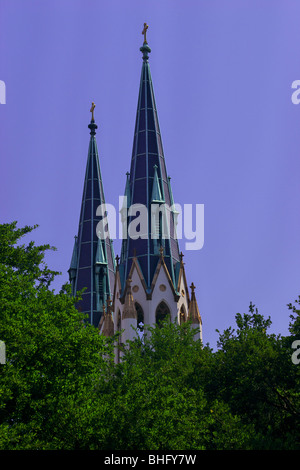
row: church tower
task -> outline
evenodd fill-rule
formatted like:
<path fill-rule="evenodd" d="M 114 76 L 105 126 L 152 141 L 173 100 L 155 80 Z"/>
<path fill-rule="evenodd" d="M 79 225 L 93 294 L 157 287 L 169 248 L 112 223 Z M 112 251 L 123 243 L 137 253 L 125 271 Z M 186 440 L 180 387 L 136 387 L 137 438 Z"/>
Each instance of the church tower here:
<path fill-rule="evenodd" d="M 143 58 L 139 91 L 130 170 L 126 175 L 126 180 L 123 206 L 121 212 L 121 219 L 124 227 L 121 254 L 121 258 L 117 257 L 116 275 L 112 306 L 114 314 L 114 332 L 124 330 L 120 340 L 123 344 L 132 337 L 132 326 L 153 325 L 166 318 L 180 323 L 192 319 L 193 326 L 200 329 L 195 339 L 202 339 L 202 325 L 193 285 L 191 299 L 186 279 L 185 269 L 176 234 L 176 215 L 170 181 L 166 166 L 150 68 L 148 60 L 151 51 L 146 38 L 147 27 L 145 23 L 143 32 L 145 41 L 140 49 Z M 132 236 L 130 228 L 139 226 L 139 233 Z M 147 208 L 147 215 L 141 218 L 142 208 Z"/>
<path fill-rule="evenodd" d="M 118 336 L 119 346 L 134 338 L 135 334 L 147 334 L 147 325 L 157 324 L 166 319 L 180 323 L 191 321 L 192 327 L 196 329 L 195 340 L 202 339 L 202 322 L 195 294 L 195 287 L 192 282 L 190 295 L 185 272 L 185 268 L 176 233 L 176 220 L 178 214 L 175 209 L 169 176 L 167 172 L 149 62 L 150 49 L 146 37 L 148 26 L 144 23 L 144 42 L 140 50 L 142 54 L 142 66 L 130 169 L 126 176 L 123 205 L 120 212 L 123 232 L 121 256 L 114 257 L 113 245 L 107 227 L 105 237 L 99 229 L 100 216 L 105 217 L 105 200 L 97 146 L 95 135 L 97 127 L 94 117 L 94 102 L 91 109 L 90 138 L 78 231 L 75 241 L 69 274 L 73 295 L 85 287 L 82 299 L 76 307 L 88 314 L 89 323 L 99 328 L 100 335 L 111 336 L 118 331 L 123 332 Z M 121 348 L 117 346 L 116 360 L 119 361 Z M 104 212 L 98 212 L 98 207 L 104 207 Z"/>
<path fill-rule="evenodd" d="M 109 301 L 112 297 L 115 280 L 115 260 L 112 241 L 109 237 L 98 237 L 97 232 L 97 228 L 99 221 L 99 217 L 97 217 L 97 208 L 100 206 L 105 207 L 105 199 L 99 161 L 98 149 L 95 135 L 98 126 L 95 122 L 94 115 L 95 104 L 92 103 L 91 111 L 92 115 L 91 121 L 88 127 L 90 130 L 90 138 L 84 183 L 78 233 L 75 239 L 72 257 L 70 267 L 68 271 L 73 295 L 85 287 L 82 297 L 82 300 L 78 303 L 77 308 L 88 315 L 89 322 L 98 328 L 100 319 L 104 316 L 105 311 L 109 311 Z"/>

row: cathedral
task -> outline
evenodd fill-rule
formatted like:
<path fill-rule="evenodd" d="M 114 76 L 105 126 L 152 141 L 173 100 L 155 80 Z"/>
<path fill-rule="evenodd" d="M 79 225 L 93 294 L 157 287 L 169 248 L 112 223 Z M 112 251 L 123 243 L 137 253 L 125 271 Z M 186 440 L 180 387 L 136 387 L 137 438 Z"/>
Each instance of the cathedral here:
<path fill-rule="evenodd" d="M 144 23 L 144 41 L 140 50 L 142 54 L 142 65 L 130 168 L 126 175 L 125 187 L 121 217 L 123 232 L 120 256 L 115 256 L 108 226 L 104 237 L 99 228 L 99 218 L 97 208 L 105 206 L 104 185 L 102 180 L 96 138 L 97 125 L 94 116 L 94 102 L 91 108 L 90 137 L 78 232 L 75 240 L 70 267 L 68 272 L 73 295 L 85 287 L 82 299 L 76 307 L 88 315 L 89 322 L 99 329 L 100 334 L 111 336 L 118 331 L 123 331 L 119 338 L 119 344 L 123 344 L 134 337 L 137 333 L 146 334 L 147 325 L 159 324 L 164 319 L 181 323 L 190 320 L 192 328 L 196 328 L 195 340 L 202 339 L 202 322 L 197 303 L 194 283 L 188 288 L 183 257 L 176 234 L 176 215 L 169 176 L 167 172 L 149 62 L 150 49 L 146 35 L 148 26 Z M 133 208 L 137 209 L 142 206 L 147 209 L 147 223 L 140 230 L 139 236 L 131 236 L 127 227 L 134 222 L 135 214 Z M 117 346 L 117 361 L 121 358 Z M 165 225 L 168 229 L 167 237 L 164 230 Z"/>

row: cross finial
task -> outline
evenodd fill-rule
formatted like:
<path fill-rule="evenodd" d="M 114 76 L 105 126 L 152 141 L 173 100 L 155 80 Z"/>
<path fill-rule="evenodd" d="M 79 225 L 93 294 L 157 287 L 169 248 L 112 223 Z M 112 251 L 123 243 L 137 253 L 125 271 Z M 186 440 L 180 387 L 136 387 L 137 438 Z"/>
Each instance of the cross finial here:
<path fill-rule="evenodd" d="M 192 295 L 193 294 L 195 290 L 195 286 L 193 282 L 192 283 L 190 287 L 192 291 Z"/>
<path fill-rule="evenodd" d="M 152 52 L 151 51 L 150 47 L 148 46 L 146 34 L 147 34 L 148 27 L 147 23 L 144 23 L 144 27 L 142 33 L 144 36 L 144 40 L 143 45 L 140 49 L 140 50 L 143 54 L 143 60 L 144 62 L 148 62 L 148 53 Z"/>
<path fill-rule="evenodd" d="M 183 258 L 184 256 L 181 250 L 179 257 L 180 255 L 180 262 L 183 262 Z"/>
<path fill-rule="evenodd" d="M 144 23 L 144 28 L 142 32 L 142 33 L 144 36 L 144 44 L 147 44 L 146 34 L 148 29 L 148 27 L 147 23 Z"/>
<path fill-rule="evenodd" d="M 92 105 L 90 111 L 92 114 L 92 119 L 90 120 L 94 121 L 94 110 L 96 106 L 94 102 L 92 102 Z"/>
<path fill-rule="evenodd" d="M 120 258 L 118 254 L 115 258 L 117 265 L 118 267 L 119 263 Z"/>

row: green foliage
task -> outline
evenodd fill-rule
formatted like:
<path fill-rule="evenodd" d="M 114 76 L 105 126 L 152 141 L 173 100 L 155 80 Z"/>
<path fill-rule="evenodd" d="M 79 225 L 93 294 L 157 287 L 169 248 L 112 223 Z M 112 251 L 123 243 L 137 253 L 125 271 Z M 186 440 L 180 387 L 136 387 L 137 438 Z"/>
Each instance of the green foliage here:
<path fill-rule="evenodd" d="M 85 432 L 86 418 L 94 394 L 94 390 L 104 378 L 108 366 L 101 356 L 109 347 L 95 329 L 83 324 L 84 316 L 75 309 L 69 286 L 65 286 L 58 295 L 48 288 L 56 273 L 51 271 L 44 263 L 44 255 L 49 246 L 35 246 L 32 241 L 27 245 L 16 245 L 19 238 L 33 230 L 28 227 L 19 230 L 14 223 L 0 226 L 0 339 L 6 343 L 7 363 L 0 366 L 0 448 L 34 449 L 45 448 L 73 448 Z"/>
<path fill-rule="evenodd" d="M 114 381 L 114 391 L 113 398 L 119 412 L 116 416 L 117 422 L 112 426 L 119 429 L 111 443 L 112 449 L 188 450 L 195 449 L 237 449 L 247 445 L 251 426 L 244 426 L 237 417 L 232 415 L 228 407 L 216 399 L 208 400 L 202 387 L 191 387 L 191 376 L 197 373 L 199 358 L 205 363 L 205 357 L 211 353 L 208 348 L 202 348 L 200 341 L 194 341 L 194 333 L 189 324 L 179 326 L 166 321 L 163 326 L 147 327 L 147 333 L 143 340 L 137 338 L 126 350 Z"/>
<path fill-rule="evenodd" d="M 288 307 L 293 313 L 290 314 L 290 319 L 291 319 L 289 327 L 289 330 L 293 336 L 300 338 L 300 307 L 299 309 L 300 303 L 300 294 L 298 298 L 299 299 L 296 299 L 294 303 L 298 305 L 294 305 L 291 303 L 288 304 Z"/>
<path fill-rule="evenodd" d="M 44 259 L 45 253 L 52 248 L 48 245 L 37 246 L 32 242 L 19 244 L 21 238 L 30 234 L 35 227 L 17 228 L 16 223 L 0 225 L 0 340 L 5 341 L 7 362 L 0 366 L 0 449 L 64 449 L 147 450 L 300 449 L 299 437 L 300 433 L 300 368 L 291 361 L 293 339 L 300 339 L 299 300 L 288 306 L 291 311 L 290 336 L 283 337 L 268 333 L 271 323 L 270 318 L 265 319 L 251 303 L 248 314 L 236 314 L 236 330 L 231 327 L 220 333 L 216 352 L 193 339 L 194 333 L 189 324 L 179 325 L 165 322 L 159 327 L 146 326 L 144 337 L 128 343 L 124 348 L 123 358 L 119 366 L 114 363 L 114 345 L 116 338 L 105 339 L 98 330 L 85 322 L 85 316 L 75 309 L 69 285 L 65 285 L 58 294 L 51 290 L 51 283 L 57 274 L 46 266 Z"/>
<path fill-rule="evenodd" d="M 210 378 L 206 383 L 207 391 L 210 396 L 216 394 L 230 406 L 231 411 L 241 417 L 244 423 L 254 424 L 257 434 L 254 445 L 264 449 L 280 449 L 299 448 L 299 430 L 300 404 L 298 392 L 300 388 L 299 371 L 291 360 L 291 338 L 282 338 L 273 334 L 266 334 L 271 324 L 270 317 L 266 320 L 254 310 L 254 306 L 250 303 L 249 314 L 236 314 L 236 323 L 239 328 L 235 331 L 230 328 L 220 335 L 219 344 L 219 349 L 215 354 L 215 369 L 211 373 Z"/>

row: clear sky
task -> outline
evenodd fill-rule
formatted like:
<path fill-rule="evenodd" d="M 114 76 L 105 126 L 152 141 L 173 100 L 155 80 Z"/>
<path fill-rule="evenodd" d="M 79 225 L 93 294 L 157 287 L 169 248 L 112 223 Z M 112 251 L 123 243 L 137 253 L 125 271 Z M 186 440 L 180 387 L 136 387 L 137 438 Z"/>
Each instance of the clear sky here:
<path fill-rule="evenodd" d="M 0 223 L 16 220 L 20 226 L 39 224 L 39 229 L 32 236 L 36 243 L 50 243 L 58 248 L 46 258 L 50 267 L 63 273 L 55 285 L 56 289 L 67 280 L 74 238 L 77 232 L 89 138 L 90 105 L 96 103 L 95 118 L 98 125 L 97 140 L 106 201 L 118 206 L 118 197 L 124 193 L 126 172 L 129 172 L 142 59 L 139 49 L 143 42 L 142 30 L 144 21 L 149 24 L 147 39 L 151 48 L 150 63 L 167 167 L 171 180 L 175 203 L 205 204 L 205 243 L 200 251 L 184 251 L 188 283 L 194 282 L 203 322 L 203 340 L 214 348 L 218 335 L 214 329 L 222 331 L 235 323 L 235 313 L 247 312 L 251 300 L 265 316 L 271 315 L 273 332 L 286 334 L 289 321 L 288 302 L 293 302 L 300 292 L 300 106 L 292 103 L 292 82 L 300 79 L 300 2 L 296 0 L 80 0 L 0 0 L 0 79 L 6 83 L 6 104 L 0 104 Z M 120 240 L 114 241 L 115 253 L 120 255 Z"/>

